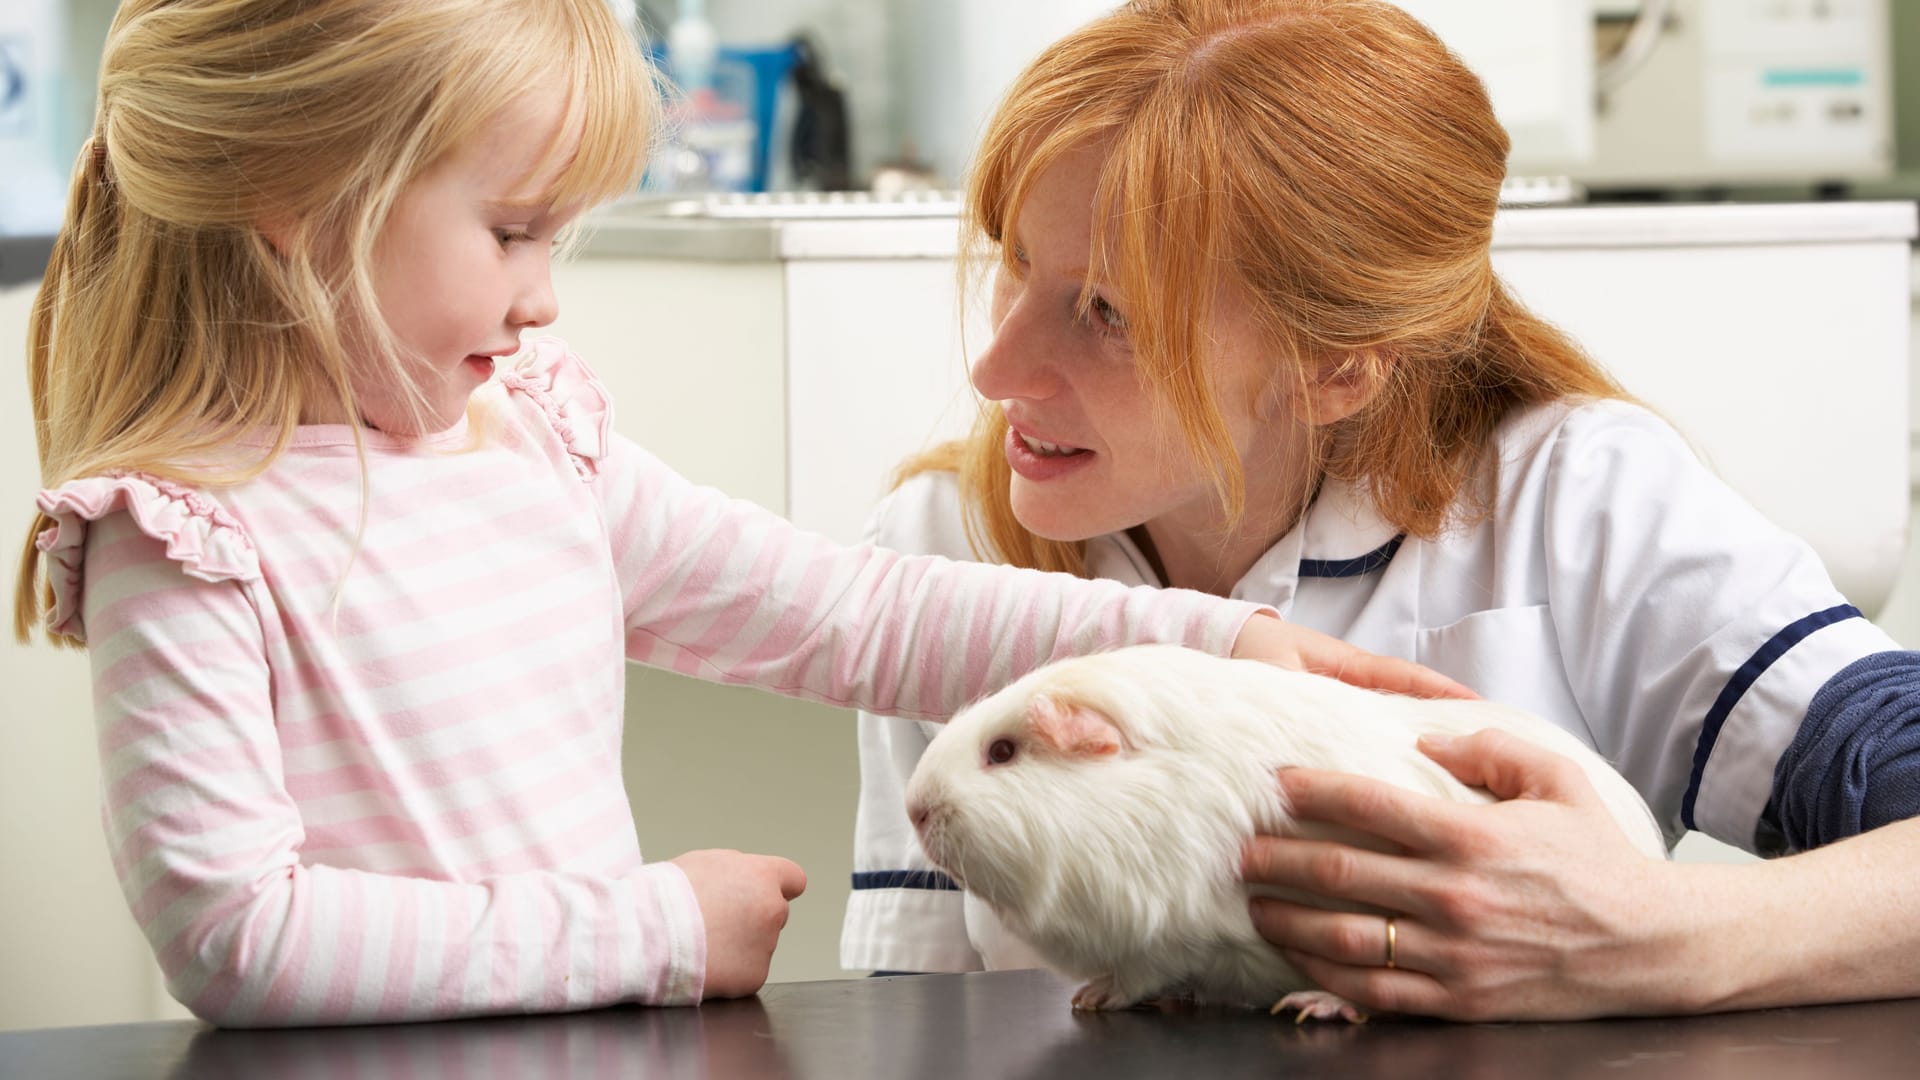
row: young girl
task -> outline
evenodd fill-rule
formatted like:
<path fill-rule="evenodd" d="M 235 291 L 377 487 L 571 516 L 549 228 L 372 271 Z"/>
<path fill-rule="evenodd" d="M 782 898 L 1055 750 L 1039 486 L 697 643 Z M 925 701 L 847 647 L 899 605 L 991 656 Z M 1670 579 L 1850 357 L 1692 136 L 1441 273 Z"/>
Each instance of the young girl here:
<path fill-rule="evenodd" d="M 29 350 L 44 491 L 18 579 L 16 622 L 91 648 L 106 826 L 119 882 L 177 997 L 202 1016 L 231 1025 L 375 1021 L 740 995 L 758 988 L 801 872 L 785 860 L 720 851 L 643 864 L 619 772 L 624 656 L 700 676 L 909 715 L 939 716 L 1050 657 L 1151 638 L 1353 672 L 1386 685 L 1445 690 L 1441 682 L 1216 599 L 833 547 L 754 507 L 693 487 L 612 431 L 610 402 L 587 366 L 550 338 L 519 354 L 521 331 L 554 319 L 550 247 L 583 208 L 634 185 L 654 118 L 652 76 L 601 0 L 130 0 L 119 9 L 103 59 L 97 125 L 76 169 L 68 215 L 35 309 Z"/>
<path fill-rule="evenodd" d="M 1703 467 L 1669 426 L 1631 403 L 1574 343 L 1515 303 L 1492 272 L 1489 248 L 1508 144 L 1478 80 L 1430 32 L 1394 5 L 1374 0 L 1137 0 L 1050 46 L 1015 84 L 986 131 L 966 201 L 971 224 L 997 257 L 993 340 L 971 373 L 989 408 L 971 437 L 919 461 L 875 519 L 887 546 L 1211 591 L 1272 604 L 1289 618 L 1464 679 L 1487 697 L 1525 705 L 1590 741 L 1636 784 L 1673 838 L 1692 828 L 1778 860 L 1735 867 L 1651 862 L 1630 849 L 1571 764 L 1486 736 L 1429 751 L 1466 781 L 1515 799 L 1490 807 L 1454 807 L 1361 779 L 1287 770 L 1279 780 L 1294 812 L 1378 835 L 1380 851 L 1268 838 L 1249 849 L 1248 880 L 1373 905 L 1373 916 L 1261 900 L 1255 922 L 1324 988 L 1371 1008 L 1485 1019 L 1689 1011 L 1920 993 L 1920 781 L 1920 664 L 1842 598 L 1809 548 L 1766 522 Z M 898 796 L 928 737 L 918 724 L 869 715 L 861 720 L 862 795 L 841 961 L 851 968 L 946 970 L 1028 963 L 1026 950 L 925 862 Z"/>

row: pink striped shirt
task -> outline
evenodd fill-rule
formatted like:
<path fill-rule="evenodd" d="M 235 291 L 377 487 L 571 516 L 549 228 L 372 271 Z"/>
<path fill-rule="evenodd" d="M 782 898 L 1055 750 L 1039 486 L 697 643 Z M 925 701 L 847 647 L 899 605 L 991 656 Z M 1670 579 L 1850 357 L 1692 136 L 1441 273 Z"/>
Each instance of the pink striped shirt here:
<path fill-rule="evenodd" d="M 1171 640 L 1225 653 L 1254 607 L 1211 597 L 833 545 L 755 506 L 691 484 L 613 430 L 604 388 L 556 339 L 544 339 L 481 393 L 486 438 L 463 425 L 413 445 L 368 432 L 366 529 L 355 553 L 363 489 L 350 428 L 305 427 L 263 476 L 242 486 L 199 490 L 138 475 L 78 480 L 41 494 L 38 504 L 59 523 L 41 536 L 57 591 L 50 624 L 87 638 L 92 659 L 106 829 L 118 880 L 177 997 L 201 1017 L 237 1026 L 387 1021 L 701 999 L 706 931 L 686 877 L 670 863 L 643 863 L 619 769 L 625 659 L 890 715 L 940 717 L 1048 659 L 1140 640 Z"/>

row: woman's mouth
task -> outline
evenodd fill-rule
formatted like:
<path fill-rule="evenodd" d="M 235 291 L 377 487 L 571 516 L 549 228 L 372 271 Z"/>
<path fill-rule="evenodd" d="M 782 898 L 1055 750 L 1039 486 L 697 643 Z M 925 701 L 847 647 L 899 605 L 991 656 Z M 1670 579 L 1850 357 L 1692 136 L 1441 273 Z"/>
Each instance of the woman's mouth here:
<path fill-rule="evenodd" d="M 1077 471 L 1090 465 L 1097 456 L 1092 450 L 1051 442 L 1023 434 L 1010 426 L 1005 445 L 1006 456 L 1013 471 L 1024 478 L 1037 482 L 1055 479 Z"/>
<path fill-rule="evenodd" d="M 1043 456 L 1068 456 L 1087 452 L 1082 448 L 1067 446 L 1048 442 L 1024 435 L 1019 436 L 1031 451 Z"/>

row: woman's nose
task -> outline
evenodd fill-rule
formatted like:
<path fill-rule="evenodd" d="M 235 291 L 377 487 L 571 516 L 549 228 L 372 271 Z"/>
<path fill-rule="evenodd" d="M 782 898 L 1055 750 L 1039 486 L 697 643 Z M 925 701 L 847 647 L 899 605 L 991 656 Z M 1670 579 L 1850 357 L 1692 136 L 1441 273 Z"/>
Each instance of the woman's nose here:
<path fill-rule="evenodd" d="M 992 340 L 974 361 L 971 371 L 973 386 L 984 398 L 997 401 L 1040 398 L 1050 395 L 1052 379 L 1045 361 L 1046 352 L 1026 304 L 1015 302 L 1004 308 L 1004 315 L 998 320 Z"/>

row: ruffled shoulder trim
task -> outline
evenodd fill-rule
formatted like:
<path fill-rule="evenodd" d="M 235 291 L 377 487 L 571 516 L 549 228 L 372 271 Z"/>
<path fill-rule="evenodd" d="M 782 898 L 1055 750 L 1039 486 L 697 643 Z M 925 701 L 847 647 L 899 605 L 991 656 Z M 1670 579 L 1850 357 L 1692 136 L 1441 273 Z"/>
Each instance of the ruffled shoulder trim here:
<path fill-rule="evenodd" d="M 126 474 L 78 479 L 39 493 L 36 503 L 40 511 L 55 522 L 38 533 L 36 545 L 45 555 L 55 601 L 47 616 L 48 629 L 63 635 L 85 638 L 80 611 L 83 561 L 88 524 L 124 509 L 140 531 L 164 544 L 167 558 L 179 563 L 184 574 L 204 581 L 249 580 L 260 577 L 256 550 L 241 524 L 211 497 L 186 485 L 141 473 Z"/>
<path fill-rule="evenodd" d="M 563 442 L 582 480 L 591 480 L 597 473 L 597 462 L 609 449 L 612 427 L 612 406 L 610 394 L 592 370 L 560 338 L 548 336 L 534 340 L 525 355 L 500 373 L 499 379 L 509 391 L 523 394 L 539 407 Z"/>

